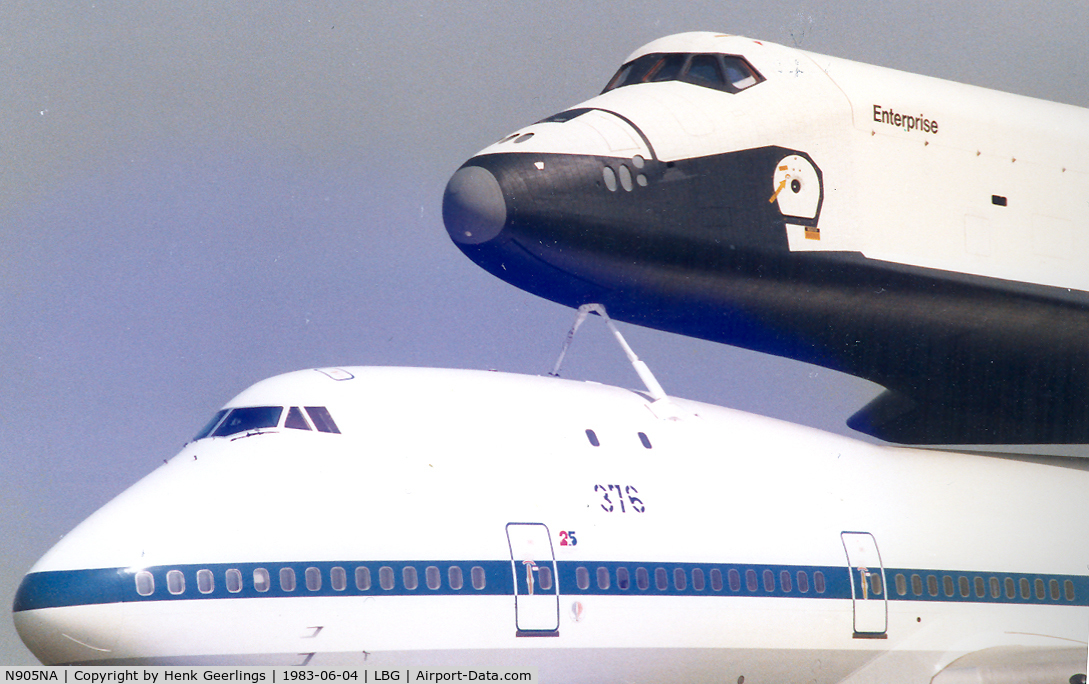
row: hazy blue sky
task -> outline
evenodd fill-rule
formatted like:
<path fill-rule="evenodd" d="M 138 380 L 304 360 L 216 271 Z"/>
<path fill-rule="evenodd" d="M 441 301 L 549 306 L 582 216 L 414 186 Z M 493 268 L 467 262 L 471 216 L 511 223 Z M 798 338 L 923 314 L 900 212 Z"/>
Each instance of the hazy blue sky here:
<path fill-rule="evenodd" d="M 553 364 L 574 312 L 516 290 L 476 268 L 449 242 L 441 222 L 441 196 L 447 178 L 468 156 L 509 132 L 596 94 L 629 52 L 659 35 L 698 29 L 737 33 L 843 57 L 1084 106 L 1089 105 L 1089 6 L 1063 1 L 1011 3 L 737 2 L 409 2 L 159 3 L 13 0 L 0 11 L 0 602 L 6 612 L 19 579 L 32 563 L 77 522 L 179 449 L 221 404 L 260 378 L 299 368 L 347 364 L 448 366 L 542 373 Z M 873 385 L 812 367 L 624 325 L 629 340 L 669 392 L 846 432 L 842 421 L 875 393 Z M 568 357 L 566 375 L 631 386 L 639 383 L 599 321 L 588 321 Z M 0 664 L 33 664 L 6 616 L 0 619 Z"/>

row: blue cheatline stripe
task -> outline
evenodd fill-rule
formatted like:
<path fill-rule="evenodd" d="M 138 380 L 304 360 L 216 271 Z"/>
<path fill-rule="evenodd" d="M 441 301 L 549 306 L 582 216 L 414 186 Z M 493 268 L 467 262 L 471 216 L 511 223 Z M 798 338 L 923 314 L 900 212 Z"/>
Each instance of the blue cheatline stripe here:
<path fill-rule="evenodd" d="M 124 602 L 326 596 L 428 596 L 514 595 L 510 560 L 466 561 L 400 561 L 288 562 L 159 566 L 144 568 L 115 568 L 38 572 L 25 576 L 14 598 L 13 612 L 44 608 Z M 559 591 L 562 595 L 764 597 L 838 599 L 852 599 L 851 578 L 845 566 L 823 566 L 590 561 L 557 561 L 555 582 L 549 593 Z M 1089 606 L 1089 576 L 974 572 L 892 568 L 885 570 L 886 592 L 890 601 L 910 601 Z M 185 590 L 178 595 L 168 592 L 167 572 L 180 571 L 184 578 Z M 149 572 L 154 582 L 152 592 L 144 597 L 137 592 L 137 571 Z M 211 571 L 213 588 L 205 594 L 198 590 L 198 571 Z M 290 592 L 281 587 L 280 572 L 286 567 L 294 571 L 295 587 Z M 242 577 L 239 592 L 227 591 L 227 570 L 237 570 Z M 266 591 L 257 591 L 253 571 L 267 569 L 270 584 Z M 320 570 L 320 587 L 312 590 L 307 586 L 306 571 L 311 567 Z M 333 587 L 332 568 L 343 568 L 347 586 L 339 590 Z M 367 568 L 370 585 L 363 589 L 356 585 L 357 568 Z M 462 587 L 451 588 L 449 568 L 461 569 Z M 473 568 L 482 569 L 485 584 L 480 590 L 473 587 Z M 428 571 L 432 567 L 439 570 L 438 588 L 428 588 Z M 913 594 L 911 575 L 919 575 L 923 583 L 922 595 Z M 895 578 L 899 573 L 905 577 L 906 595 L 898 594 Z M 415 570 L 416 586 L 410 590 L 406 585 L 406 569 Z M 1006 596 L 1006 578 L 1013 579 L 1016 589 L 1014 599 Z M 975 578 L 983 578 L 986 589 L 982 598 L 976 594 Z M 929 594 L 928 576 L 937 577 L 938 595 Z M 991 595 L 991 578 L 998 578 L 1001 589 L 998 598 Z M 628 587 L 621 586 L 617 572 L 622 568 L 628 570 Z M 960 577 L 969 578 L 969 596 L 961 596 Z M 639 568 L 646 569 L 647 589 L 639 588 Z M 953 595 L 946 595 L 944 577 L 953 577 Z M 598 568 L 606 569 L 607 587 L 598 583 Z M 1021 596 L 1021 580 L 1029 581 L 1029 599 Z M 1059 599 L 1052 599 L 1051 581 L 1059 582 Z M 817 573 L 823 574 L 825 591 L 817 592 Z M 665 570 L 665 589 L 659 588 L 658 569 Z M 1044 599 L 1037 597 L 1037 580 L 1044 582 Z M 393 577 L 389 590 L 382 587 L 383 574 Z M 683 587 L 678 587 L 674 571 L 683 570 Z M 731 569 L 737 573 L 739 588 L 730 585 Z M 802 592 L 798 579 L 804 573 L 808 588 Z M 517 568 L 520 587 L 525 585 L 521 567 Z M 696 578 L 695 570 L 703 571 L 702 588 Z M 789 574 L 789 590 L 782 581 L 784 571 Z M 750 590 L 750 573 L 756 577 L 755 590 Z M 1067 599 L 1068 586 L 1074 589 L 1074 600 Z M 767 572 L 771 572 L 771 584 L 764 584 Z M 721 587 L 713 577 L 716 570 L 721 578 Z"/>

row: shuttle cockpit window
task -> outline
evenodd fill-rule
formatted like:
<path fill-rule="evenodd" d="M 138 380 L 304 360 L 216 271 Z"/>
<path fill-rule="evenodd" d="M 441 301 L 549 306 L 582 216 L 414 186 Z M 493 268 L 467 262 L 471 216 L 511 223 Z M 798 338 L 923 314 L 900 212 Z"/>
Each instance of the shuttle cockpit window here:
<path fill-rule="evenodd" d="M 733 93 L 739 92 L 765 79 L 742 57 L 709 53 L 694 54 L 682 53 L 651 53 L 640 57 L 622 66 L 602 92 L 634 84 L 677 80 L 701 86 Z"/>

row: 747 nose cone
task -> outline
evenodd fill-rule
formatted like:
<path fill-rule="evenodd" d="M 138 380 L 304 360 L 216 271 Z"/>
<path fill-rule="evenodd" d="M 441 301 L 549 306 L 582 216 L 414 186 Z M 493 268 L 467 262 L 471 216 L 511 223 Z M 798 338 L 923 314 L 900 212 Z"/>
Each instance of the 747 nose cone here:
<path fill-rule="evenodd" d="M 501 232 L 507 220 L 507 209 L 502 190 L 496 178 L 489 170 L 476 166 L 465 166 L 458 170 L 448 182 L 443 199 L 443 218 L 447 231 L 455 242 L 465 244 L 479 244 L 491 240 Z"/>

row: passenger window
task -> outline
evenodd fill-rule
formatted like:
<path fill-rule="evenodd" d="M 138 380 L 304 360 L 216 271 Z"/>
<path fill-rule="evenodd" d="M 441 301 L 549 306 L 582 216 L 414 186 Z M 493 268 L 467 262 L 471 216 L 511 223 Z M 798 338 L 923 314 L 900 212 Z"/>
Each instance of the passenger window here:
<path fill-rule="evenodd" d="M 728 581 L 730 590 L 735 592 L 740 591 L 741 585 L 740 574 L 738 570 L 731 568 L 728 572 Z"/>
<path fill-rule="evenodd" d="M 1075 588 L 1073 582 L 1070 580 L 1065 580 L 1063 584 L 1064 584 L 1065 597 L 1067 601 L 1074 601 L 1076 597 L 1075 594 Z"/>
<path fill-rule="evenodd" d="M 463 586 L 463 576 L 461 568 L 458 566 L 450 566 L 447 573 L 448 579 L 448 583 L 451 589 L 456 590 L 461 590 Z"/>
<path fill-rule="evenodd" d="M 388 566 L 382 566 L 379 570 L 379 583 L 381 588 L 386 591 L 392 590 L 394 586 L 394 573 L 392 568 Z"/>
<path fill-rule="evenodd" d="M 745 571 L 746 587 L 749 592 L 756 592 L 758 589 L 758 579 L 755 570 L 750 569 Z"/>
<path fill-rule="evenodd" d="M 1005 586 L 1007 598 L 1012 599 L 1016 598 L 1016 588 L 1015 581 L 1011 578 L 1005 578 Z"/>
<path fill-rule="evenodd" d="M 960 576 L 958 581 L 960 593 L 961 597 L 967 597 L 971 594 L 970 583 L 968 577 L 964 576 Z"/>
<path fill-rule="evenodd" d="M 193 441 L 199 440 L 209 436 L 215 428 L 229 411 L 228 409 L 224 409 L 215 413 L 213 417 L 198 433 L 193 439 Z"/>
<path fill-rule="evenodd" d="M 610 587 L 610 575 L 608 569 L 604 567 L 597 567 L 597 585 L 600 590 L 608 590 Z"/>
<path fill-rule="evenodd" d="M 347 583 L 346 570 L 342 567 L 336 566 L 330 569 L 330 585 L 333 590 L 338 592 L 346 590 Z"/>
<path fill-rule="evenodd" d="M 371 576 L 369 568 L 365 566 L 358 566 L 355 570 L 355 585 L 359 591 L 368 591 L 371 586 Z"/>
<path fill-rule="evenodd" d="M 233 593 L 239 593 L 242 589 L 242 577 L 241 572 L 237 569 L 228 569 L 225 574 L 225 586 L 228 592 Z"/>
<path fill-rule="evenodd" d="M 280 568 L 279 577 L 281 590 L 285 592 L 291 592 L 295 590 L 296 583 L 295 580 L 295 573 L 292 567 Z"/>
<path fill-rule="evenodd" d="M 703 591 L 705 588 L 705 578 L 704 571 L 699 568 L 692 569 L 692 585 L 694 590 L 699 591 Z"/>
<path fill-rule="evenodd" d="M 996 599 L 1001 597 L 1001 583 L 997 577 L 991 577 L 989 581 L 991 597 Z"/>
<path fill-rule="evenodd" d="M 212 436 L 228 436 L 243 432 L 264 428 L 277 427 L 283 408 L 279 407 L 248 407 L 233 409 L 214 432 Z"/>
<path fill-rule="evenodd" d="M 775 582 L 774 573 L 770 570 L 765 570 L 763 573 L 763 581 L 765 592 L 772 593 L 775 591 Z"/>
<path fill-rule="evenodd" d="M 1020 582 L 1021 596 L 1023 599 L 1027 599 L 1031 598 L 1031 586 L 1029 580 L 1026 578 L 1021 578 Z"/>
<path fill-rule="evenodd" d="M 984 598 L 986 595 L 986 583 L 984 578 L 977 576 L 974 581 L 975 594 L 977 598 Z"/>
<path fill-rule="evenodd" d="M 541 590 L 546 591 L 551 590 L 553 585 L 552 578 L 552 571 L 550 565 L 543 565 L 538 567 L 538 584 Z"/>
<path fill-rule="evenodd" d="M 1045 582 L 1041 579 L 1037 578 L 1034 583 L 1035 584 L 1036 596 L 1038 600 L 1044 600 L 1046 597 L 1046 593 Z"/>
<path fill-rule="evenodd" d="M 408 590 L 415 590 L 418 586 L 418 577 L 416 568 L 411 566 L 405 566 L 402 571 L 402 579 L 404 587 Z"/>
<path fill-rule="evenodd" d="M 486 576 L 483 568 L 479 566 L 474 566 L 471 570 L 471 578 L 474 590 L 483 590 L 486 585 Z"/>
<path fill-rule="evenodd" d="M 906 579 L 904 575 L 899 572 L 895 577 L 895 582 L 897 593 L 898 595 L 902 596 L 906 595 L 907 591 L 907 583 Z"/>
<path fill-rule="evenodd" d="M 639 590 L 647 590 L 649 587 L 649 574 L 645 567 L 638 567 L 636 570 L 636 583 Z"/>
<path fill-rule="evenodd" d="M 311 429 L 299 407 L 290 407 L 285 422 L 285 428 L 304 430 L 310 431 Z"/>
<path fill-rule="evenodd" d="M 151 572 L 145 571 L 140 571 L 135 574 L 135 587 L 139 596 L 150 596 L 154 591 L 154 578 Z"/>
<path fill-rule="evenodd" d="M 316 567 L 308 567 L 304 574 L 306 586 L 309 591 L 320 591 L 322 583 L 322 578 L 320 569 Z"/>
<path fill-rule="evenodd" d="M 617 585 L 618 589 L 625 590 L 630 589 L 630 579 L 629 572 L 626 567 L 621 567 L 616 569 Z"/>
<path fill-rule="evenodd" d="M 825 593 L 826 587 L 825 577 L 822 571 L 815 571 L 813 579 L 814 579 L 814 588 L 817 593 Z"/>
<path fill-rule="evenodd" d="M 684 568 L 675 568 L 673 575 L 674 575 L 674 587 L 679 591 L 684 591 L 687 587 L 686 574 Z"/>
<path fill-rule="evenodd" d="M 264 568 L 255 568 L 252 575 L 254 587 L 254 589 L 259 592 L 265 592 L 269 590 L 270 586 L 270 576 L 268 570 Z M 184 589 L 184 582 L 181 587 Z"/>
<path fill-rule="evenodd" d="M 788 593 L 792 591 L 791 580 L 790 572 L 785 570 L 780 572 L 780 582 L 782 591 Z"/>
<path fill-rule="evenodd" d="M 425 578 L 428 589 L 433 590 L 438 590 L 441 585 L 441 574 L 439 568 L 436 566 L 428 566 L 425 571 Z"/>
<path fill-rule="evenodd" d="M 661 591 L 664 591 L 668 589 L 668 577 L 666 569 L 658 566 L 655 571 L 655 578 L 656 588 Z"/>
<path fill-rule="evenodd" d="M 803 593 L 807 593 L 809 589 L 809 585 L 807 573 L 804 571 L 798 571 L 796 574 L 797 584 L 799 592 Z"/>
<path fill-rule="evenodd" d="M 211 593 L 214 589 L 214 577 L 211 570 L 205 569 L 197 570 L 197 583 L 198 591 L 203 594 Z"/>
<path fill-rule="evenodd" d="M 185 592 L 185 581 L 184 574 L 178 570 L 169 570 L 166 576 L 168 592 L 173 595 L 179 595 Z"/>
<path fill-rule="evenodd" d="M 882 575 L 878 572 L 870 575 L 870 584 L 872 592 L 875 596 L 879 596 L 883 594 L 883 588 Z"/>
<path fill-rule="evenodd" d="M 713 568 L 710 573 L 711 585 L 712 590 L 716 592 L 722 591 L 723 587 L 723 580 L 721 571 L 717 568 Z"/>
<path fill-rule="evenodd" d="M 945 596 L 949 597 L 953 596 L 955 591 L 954 586 L 954 581 L 952 577 L 948 575 L 944 575 L 942 581 Z"/>
<path fill-rule="evenodd" d="M 322 432 L 339 434 L 340 432 L 331 415 L 325 407 L 306 407 L 306 411 L 317 430 Z"/>
<path fill-rule="evenodd" d="M 584 567 L 580 566 L 576 568 L 576 581 L 578 589 L 583 590 L 588 589 L 590 583 L 588 570 Z"/>
<path fill-rule="evenodd" d="M 923 587 L 922 580 L 921 576 L 917 574 L 912 574 L 911 579 L 912 591 L 915 596 L 921 596 L 923 593 Z"/>
<path fill-rule="evenodd" d="M 1052 600 L 1060 600 L 1060 592 L 1059 583 L 1057 579 L 1053 579 L 1049 581 L 1049 585 L 1051 597 Z"/>
<path fill-rule="evenodd" d="M 927 589 L 930 596 L 937 596 L 939 592 L 938 583 L 938 578 L 934 575 L 928 575 L 927 580 Z"/>

